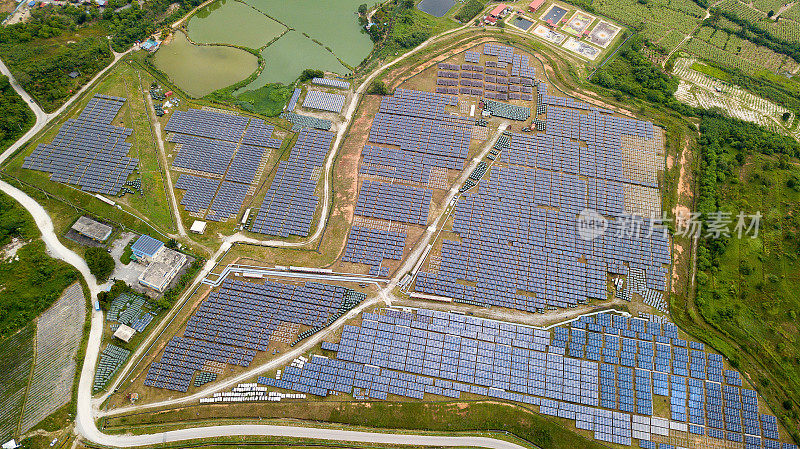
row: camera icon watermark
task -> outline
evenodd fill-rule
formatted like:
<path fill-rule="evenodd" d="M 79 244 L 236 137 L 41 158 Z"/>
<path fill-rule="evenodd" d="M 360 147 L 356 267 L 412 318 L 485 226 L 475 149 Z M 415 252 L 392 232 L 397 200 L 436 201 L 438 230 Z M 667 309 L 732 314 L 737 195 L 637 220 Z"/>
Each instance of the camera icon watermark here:
<path fill-rule="evenodd" d="M 583 209 L 579 215 L 577 221 L 577 229 L 579 237 L 586 241 L 590 241 L 602 236 L 608 228 L 609 223 L 607 219 L 596 211 L 591 209 Z"/>

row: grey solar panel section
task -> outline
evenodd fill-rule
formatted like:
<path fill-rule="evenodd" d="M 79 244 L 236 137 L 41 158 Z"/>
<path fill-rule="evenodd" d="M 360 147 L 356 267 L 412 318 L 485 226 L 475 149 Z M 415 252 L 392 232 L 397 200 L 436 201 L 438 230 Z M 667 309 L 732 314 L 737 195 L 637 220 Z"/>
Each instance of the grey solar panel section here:
<path fill-rule="evenodd" d="M 494 116 L 520 121 L 525 121 L 529 119 L 531 112 L 530 108 L 490 100 L 486 100 L 485 103 L 485 110 L 487 110 Z M 504 86 L 498 86 L 501 92 L 506 92 L 508 89 Z"/>
<path fill-rule="evenodd" d="M 225 221 L 237 215 L 243 204 L 244 200 L 247 195 L 249 186 L 248 185 L 235 182 L 223 181 L 220 186 L 209 208 L 209 212 L 205 218 L 210 221 Z"/>
<path fill-rule="evenodd" d="M 133 133 L 131 129 L 112 126 L 112 122 L 126 99 L 102 95 L 95 95 L 76 119 L 66 120 L 55 137 L 49 144 L 39 144 L 30 155 L 25 158 L 22 167 L 49 173 L 52 181 L 76 185 L 85 191 L 110 195 L 119 195 L 127 178 L 138 168 L 138 159 L 127 157 L 132 145 L 124 141 Z"/>
<path fill-rule="evenodd" d="M 171 141 L 179 145 L 178 152 L 172 164 L 176 168 L 209 174 L 215 177 L 223 177 L 238 145 L 235 142 L 211 139 L 184 134 L 175 133 L 170 136 Z"/>
<path fill-rule="evenodd" d="M 457 105 L 457 97 L 432 93 L 401 89 L 397 89 L 394 95 L 382 99 L 380 108 L 374 119 L 370 132 L 369 141 L 378 144 L 395 145 L 406 151 L 410 151 L 426 155 L 426 162 L 438 167 L 457 169 L 463 168 L 472 135 L 473 121 L 446 112 L 444 107 Z"/>
<path fill-rule="evenodd" d="M 225 140 L 238 143 L 249 121 L 247 117 L 213 111 L 194 109 L 190 109 L 186 111 L 175 111 L 165 127 L 166 132 L 186 134 L 213 139 Z"/>
<path fill-rule="evenodd" d="M 350 231 L 345 249 L 341 259 L 344 262 L 360 263 L 375 266 L 380 266 L 385 259 L 401 260 L 406 240 L 406 233 L 394 232 L 357 226 L 353 226 Z"/>
<path fill-rule="evenodd" d="M 370 145 L 366 145 L 361 152 L 363 157 L 359 172 L 363 174 L 426 184 L 430 181 L 430 168 L 435 165 L 427 155 L 403 150 Z"/>
<path fill-rule="evenodd" d="M 332 112 L 339 113 L 342 111 L 346 97 L 343 95 L 333 94 L 325 92 L 309 90 L 306 94 L 303 103 L 303 107 L 308 108 Z"/>
<path fill-rule="evenodd" d="M 264 157 L 268 151 L 265 147 L 250 146 L 242 144 L 237 150 L 231 161 L 224 178 L 227 181 L 232 181 L 247 184 L 253 182 Z"/>
<path fill-rule="evenodd" d="M 193 374 L 209 362 L 248 367 L 258 351 L 265 351 L 275 329 L 286 323 L 308 326 L 315 331 L 330 323 L 364 299 L 365 295 L 343 287 L 309 282 L 303 285 L 293 285 L 274 282 L 256 283 L 226 280 L 220 289 L 211 293 L 189 319 L 183 337 L 175 337 L 170 340 L 158 362 L 151 364 L 145 382 L 146 386 L 186 392 Z"/>
<path fill-rule="evenodd" d="M 302 115 L 290 112 L 281 113 L 280 117 L 294 124 L 291 131 L 299 132 L 301 129 L 306 127 L 324 130 L 331 130 L 332 122 L 328 120 Z"/>
<path fill-rule="evenodd" d="M 300 133 L 288 160 L 280 162 L 273 180 L 254 220 L 251 230 L 258 233 L 286 237 L 290 235 L 307 236 L 310 231 L 311 222 L 319 200 L 314 194 L 318 180 L 312 179 L 312 174 L 323 166 L 325 157 L 331 146 L 334 134 L 330 132 L 304 128 Z"/>
<path fill-rule="evenodd" d="M 275 138 L 271 137 L 274 131 L 274 125 L 267 123 L 260 119 L 252 118 L 242 137 L 241 143 L 245 145 L 261 146 L 276 149 L 281 147 L 282 139 Z"/>
<path fill-rule="evenodd" d="M 299 99 L 300 95 L 302 91 L 300 88 L 296 88 L 293 92 L 292 96 L 291 96 L 286 108 L 286 111 L 290 112 L 294 110 Z"/>
<path fill-rule="evenodd" d="M 432 190 L 397 184 L 391 184 L 374 181 L 366 180 L 362 183 L 354 214 L 375 218 L 396 221 L 413 224 L 426 225 L 432 196 Z"/>
<path fill-rule="evenodd" d="M 350 89 L 350 83 L 346 81 L 340 80 L 323 78 L 319 77 L 312 78 L 312 84 L 343 89 Z"/>
<path fill-rule="evenodd" d="M 220 181 L 203 177 L 185 174 L 181 174 L 175 184 L 175 189 L 185 190 L 181 203 L 187 211 L 195 213 L 208 209 L 220 185 Z"/>

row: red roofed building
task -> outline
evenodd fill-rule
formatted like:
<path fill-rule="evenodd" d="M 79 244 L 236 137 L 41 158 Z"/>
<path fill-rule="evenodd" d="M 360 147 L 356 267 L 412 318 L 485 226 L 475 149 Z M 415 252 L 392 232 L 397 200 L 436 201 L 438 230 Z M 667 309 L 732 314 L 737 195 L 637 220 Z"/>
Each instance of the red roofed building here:
<path fill-rule="evenodd" d="M 503 3 L 501 3 L 494 8 L 485 19 L 487 23 L 495 24 L 500 17 L 509 9 L 507 5 Z"/>
<path fill-rule="evenodd" d="M 540 7 L 543 5 L 545 0 L 535 0 L 529 4 L 528 10 L 531 12 L 534 12 Z"/>

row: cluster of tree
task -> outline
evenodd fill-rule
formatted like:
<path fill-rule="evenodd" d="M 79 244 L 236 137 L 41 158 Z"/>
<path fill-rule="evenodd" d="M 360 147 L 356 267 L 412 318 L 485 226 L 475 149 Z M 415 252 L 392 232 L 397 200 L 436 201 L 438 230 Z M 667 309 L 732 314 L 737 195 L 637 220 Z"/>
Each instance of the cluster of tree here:
<path fill-rule="evenodd" d="M 33 113 L 24 101 L 13 89 L 7 77 L 0 75 L 0 152 L 7 147 L 28 129 L 32 126 L 34 119 Z M 2 245 L 3 237 L 2 229 L 0 229 L 0 245 Z M 4 211 L 0 207 L 0 217 Z"/>
<path fill-rule="evenodd" d="M 115 267 L 115 261 L 105 248 L 99 247 L 89 247 L 85 249 L 84 257 L 91 273 L 95 276 L 100 283 L 105 282 L 113 272 Z"/>
<path fill-rule="evenodd" d="M 456 19 L 463 23 L 466 23 L 473 19 L 479 12 L 481 12 L 486 3 L 479 0 L 468 0 L 458 11 L 455 16 Z"/>
<path fill-rule="evenodd" d="M 65 288 L 78 279 L 78 272 L 66 263 L 49 257 L 46 252 L 44 243 L 37 238 L 39 234 L 32 218 L 25 209 L 9 196 L 0 192 L 0 245 L 5 245 L 14 237 L 32 241 L 18 250 L 15 259 L 0 263 L 0 340 L 29 323 L 52 304 L 58 298 Z"/>
<path fill-rule="evenodd" d="M 368 94 L 371 94 L 385 96 L 390 94 L 389 89 L 382 80 L 377 80 L 372 82 L 367 91 Z"/>
<path fill-rule="evenodd" d="M 309 81 L 314 78 L 321 77 L 325 76 L 323 70 L 313 69 L 304 69 L 297 80 L 301 83 Z"/>
<path fill-rule="evenodd" d="M 641 38 L 636 37 L 629 40 L 625 47 L 621 49 L 617 57 L 596 71 L 590 80 L 603 87 L 619 91 L 618 95 L 621 99 L 625 94 L 651 102 L 669 107 L 683 113 L 690 112 L 690 108 L 684 105 L 673 97 L 678 85 L 678 80 L 655 65 L 641 53 L 641 47 L 645 44 Z"/>
<path fill-rule="evenodd" d="M 0 193 L 0 247 L 7 244 L 15 237 L 23 239 L 31 239 L 38 235 L 37 230 L 27 212 L 21 208 L 19 204 L 9 196 Z"/>
<path fill-rule="evenodd" d="M 385 45 L 389 50 L 406 49 L 414 48 L 429 38 L 431 35 L 432 24 L 429 18 L 425 16 L 415 9 L 413 0 L 395 0 L 385 5 L 388 10 L 388 16 L 390 25 L 386 39 Z"/>
<path fill-rule="evenodd" d="M 25 22 L 18 23 L 0 28 L 0 45 L 12 45 L 18 43 L 30 42 L 35 39 L 46 39 L 59 36 L 65 31 L 72 31 L 77 30 L 79 26 L 95 21 L 99 18 L 99 10 L 80 8 L 68 4 L 62 7 L 49 6 L 41 8 L 32 9 L 30 19 Z"/>
<path fill-rule="evenodd" d="M 129 7 L 113 10 L 107 7 L 102 17 L 106 23 L 112 37 L 112 45 L 115 51 L 120 52 L 125 50 L 137 41 L 142 41 L 162 27 L 173 22 L 201 4 L 203 0 L 180 0 L 176 2 L 169 0 L 149 0 L 144 9 L 139 6 L 138 2 L 131 2 Z M 173 4 L 180 5 L 168 15 L 167 13 Z"/>
<path fill-rule="evenodd" d="M 727 117 L 716 111 L 697 110 L 701 120 L 700 130 L 701 136 L 699 141 L 701 158 L 699 175 L 697 211 L 704 217 L 708 214 L 724 208 L 721 199 L 719 187 L 737 173 L 749 154 L 782 155 L 788 157 L 800 157 L 800 144 L 792 138 L 772 132 L 755 124 Z M 724 238 L 702 239 L 698 248 L 698 271 L 706 271 L 719 265 L 719 258 L 727 247 L 728 239 Z M 700 284 L 707 278 L 703 275 L 697 277 Z"/>
<path fill-rule="evenodd" d="M 135 294 L 137 293 L 125 282 L 121 280 L 116 280 L 108 291 L 102 291 L 97 296 L 98 302 L 102 310 L 107 311 L 109 308 L 113 299 L 124 293 Z"/>
<path fill-rule="evenodd" d="M 704 21 L 704 24 L 715 29 L 719 29 L 743 39 L 762 46 L 766 47 L 775 52 L 786 55 L 800 63 L 800 42 L 789 41 L 773 34 L 758 22 L 752 22 L 732 12 L 723 10 L 715 7 L 712 11 L 712 16 Z M 721 24 L 719 17 L 723 17 L 740 26 L 740 28 L 732 29 Z"/>

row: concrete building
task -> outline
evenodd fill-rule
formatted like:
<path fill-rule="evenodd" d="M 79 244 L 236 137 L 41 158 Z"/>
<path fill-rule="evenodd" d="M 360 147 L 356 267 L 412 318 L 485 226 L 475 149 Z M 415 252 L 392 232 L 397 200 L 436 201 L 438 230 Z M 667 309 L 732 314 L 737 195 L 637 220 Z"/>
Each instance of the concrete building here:
<path fill-rule="evenodd" d="M 189 231 L 198 234 L 203 234 L 205 231 L 207 224 L 205 221 L 199 220 L 195 220 L 191 226 Z"/>
<path fill-rule="evenodd" d="M 113 336 L 126 343 L 130 342 L 131 338 L 132 338 L 136 331 L 128 325 L 121 324 L 115 332 Z"/>
<path fill-rule="evenodd" d="M 113 229 L 109 226 L 98 222 L 86 216 L 82 216 L 72 225 L 71 229 L 75 231 L 79 234 L 99 242 L 104 242 L 110 235 Z"/>
<path fill-rule="evenodd" d="M 501 3 L 494 8 L 486 17 L 485 20 L 487 23 L 494 24 L 511 9 L 505 4 Z"/>
<path fill-rule="evenodd" d="M 149 259 L 147 267 L 138 279 L 139 283 L 158 292 L 164 292 L 172 281 L 176 276 L 187 261 L 186 255 L 168 248 L 162 245 Z"/>

